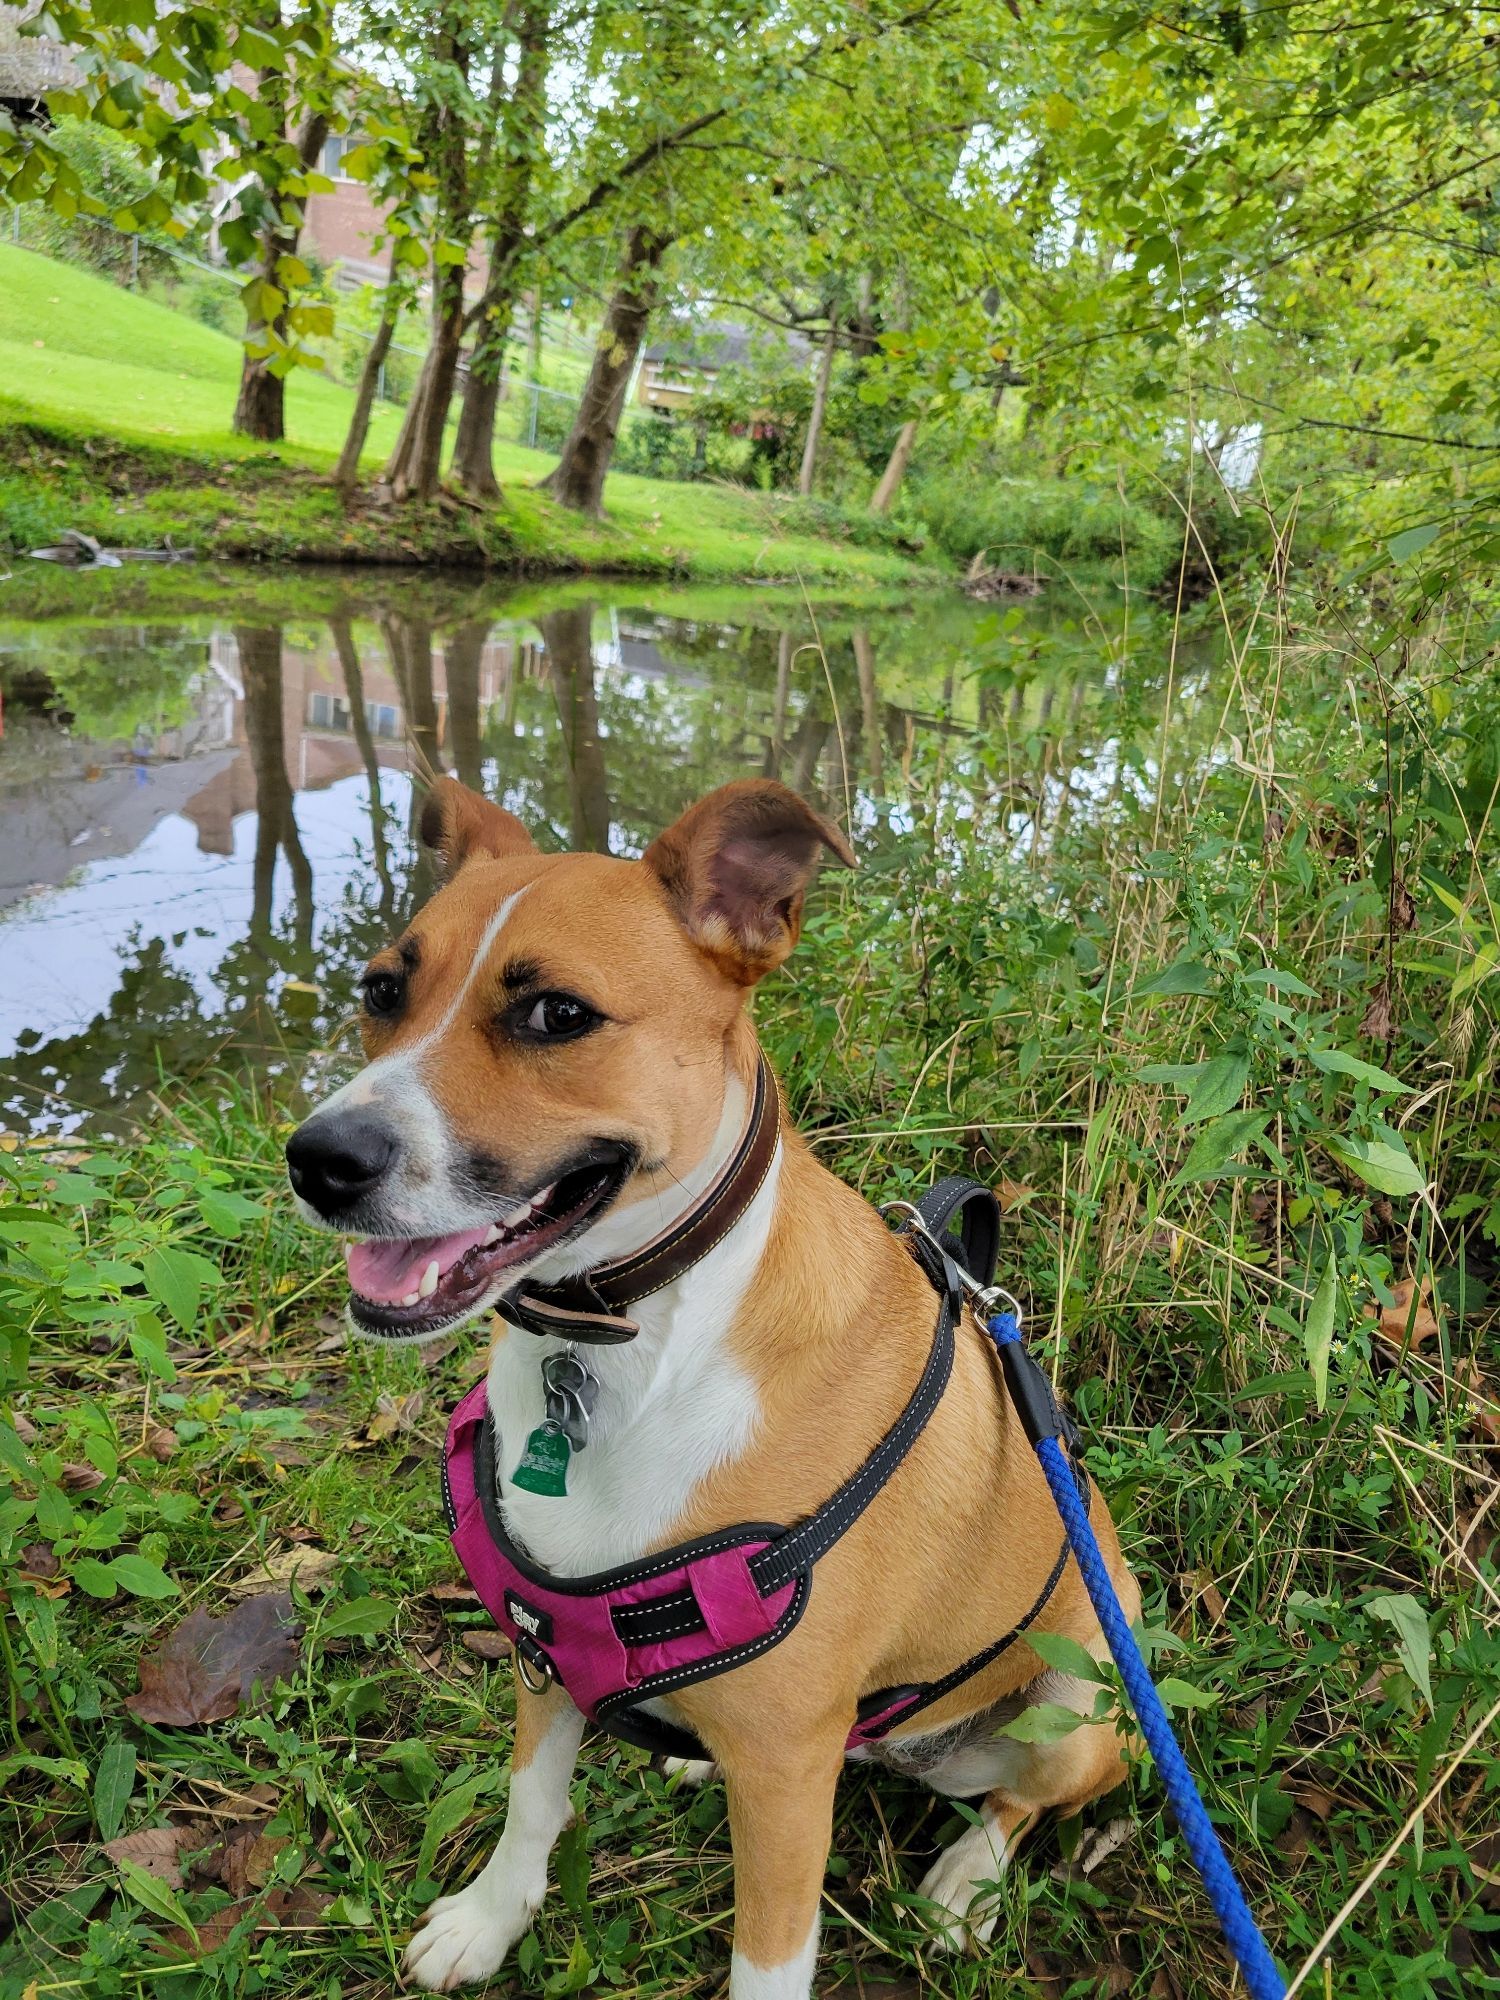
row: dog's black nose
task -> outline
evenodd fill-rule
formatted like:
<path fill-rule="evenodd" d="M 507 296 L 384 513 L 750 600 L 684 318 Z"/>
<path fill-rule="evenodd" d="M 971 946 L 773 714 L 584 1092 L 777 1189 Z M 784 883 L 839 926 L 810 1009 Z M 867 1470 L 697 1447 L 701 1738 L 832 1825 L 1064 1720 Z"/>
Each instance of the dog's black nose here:
<path fill-rule="evenodd" d="M 369 1112 L 352 1111 L 309 1118 L 292 1136 L 285 1148 L 289 1179 L 295 1192 L 325 1217 L 332 1218 L 347 1210 L 378 1183 L 397 1150 L 395 1140 L 385 1122 Z"/>

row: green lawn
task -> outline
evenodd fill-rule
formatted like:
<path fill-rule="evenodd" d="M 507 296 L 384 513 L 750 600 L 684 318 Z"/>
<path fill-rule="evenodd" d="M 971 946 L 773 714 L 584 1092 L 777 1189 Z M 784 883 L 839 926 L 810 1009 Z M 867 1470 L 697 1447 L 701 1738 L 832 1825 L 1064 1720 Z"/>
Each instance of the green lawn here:
<path fill-rule="evenodd" d="M 301 369 L 287 383 L 287 441 L 270 448 L 236 437 L 229 428 L 241 363 L 239 341 L 98 276 L 14 246 L 0 244 L 0 428 L 11 431 L 0 481 L 0 539 L 20 549 L 75 525 L 114 543 L 145 543 L 169 535 L 180 544 L 211 544 L 223 556 L 325 560 L 404 559 L 472 565 L 477 560 L 533 570 L 609 569 L 722 578 L 749 576 L 826 583 L 909 583 L 922 573 L 867 520 L 748 490 L 617 476 L 608 483 L 606 522 L 584 522 L 533 490 L 555 455 L 500 441 L 495 462 L 506 491 L 503 507 L 486 513 L 448 507 L 348 511 L 323 478 L 343 442 L 353 391 Z M 402 412 L 384 403 L 376 410 L 365 464 L 376 468 L 396 436 Z M 129 448 L 109 478 L 100 479 L 99 440 Z"/>
<path fill-rule="evenodd" d="M 8 395 L 36 416 L 87 429 L 102 429 L 124 439 L 219 452 L 253 449 L 229 430 L 242 355 L 238 340 L 81 269 L 14 246 L 0 246 L 0 376 Z M 353 392 L 300 370 L 287 387 L 289 441 L 318 454 L 336 454 L 347 427 Z M 388 449 L 398 429 L 400 411 L 383 404 L 372 427 L 372 454 Z"/>

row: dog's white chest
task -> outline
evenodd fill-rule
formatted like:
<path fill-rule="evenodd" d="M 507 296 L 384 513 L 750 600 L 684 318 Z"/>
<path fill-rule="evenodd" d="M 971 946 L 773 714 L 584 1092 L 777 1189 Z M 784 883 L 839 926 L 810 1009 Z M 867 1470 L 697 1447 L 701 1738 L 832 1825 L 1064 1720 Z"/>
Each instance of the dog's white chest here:
<path fill-rule="evenodd" d="M 537 1495 L 516 1487 L 511 1478 L 531 1433 L 546 1418 L 541 1361 L 557 1344 L 514 1329 L 497 1344 L 489 1375 L 489 1398 L 497 1435 L 497 1472 L 507 1524 L 539 1566 L 564 1575 L 587 1575 L 636 1559 L 671 1535 L 703 1480 L 744 1451 L 760 1417 L 756 1383 L 729 1350 L 728 1338 L 763 1253 L 775 1202 L 778 1160 L 750 1207 L 722 1244 L 679 1280 L 639 1304 L 640 1335 L 624 1347 L 578 1350 L 600 1384 L 587 1446 L 570 1457 L 565 1496 Z"/>

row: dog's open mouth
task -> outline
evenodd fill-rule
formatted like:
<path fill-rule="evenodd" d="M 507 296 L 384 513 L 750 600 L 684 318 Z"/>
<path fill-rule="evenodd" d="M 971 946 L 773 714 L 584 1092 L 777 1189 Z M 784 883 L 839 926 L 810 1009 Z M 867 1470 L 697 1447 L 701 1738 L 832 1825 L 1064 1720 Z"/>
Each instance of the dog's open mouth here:
<path fill-rule="evenodd" d="M 351 1244 L 346 1251 L 352 1319 L 362 1331 L 387 1338 L 409 1339 L 438 1331 L 463 1319 L 500 1294 L 505 1273 L 567 1238 L 614 1198 L 630 1172 L 629 1160 L 596 1161 L 566 1172 L 493 1223 L 446 1236 L 427 1238 L 373 1238 Z"/>

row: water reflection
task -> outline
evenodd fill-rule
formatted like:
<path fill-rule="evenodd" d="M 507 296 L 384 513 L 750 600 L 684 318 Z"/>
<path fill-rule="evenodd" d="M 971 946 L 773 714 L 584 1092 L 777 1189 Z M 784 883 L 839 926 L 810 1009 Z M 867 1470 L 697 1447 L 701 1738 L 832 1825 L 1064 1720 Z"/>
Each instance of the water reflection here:
<path fill-rule="evenodd" d="M 0 1123 L 47 1126 L 128 1120 L 144 1093 L 249 1055 L 259 1063 L 327 1035 L 345 1010 L 359 965 L 431 887 L 415 838 L 423 779 L 448 770 L 519 812 L 546 845 L 635 853 L 699 793 L 733 775 L 773 774 L 864 831 L 893 809 L 923 748 L 982 788 L 1017 836 L 1034 839 L 1088 789 L 1118 783 L 1123 655 L 1114 629 L 1030 616 L 1020 628 L 951 598 L 877 611 L 660 595 L 649 604 L 599 600 L 572 589 L 504 596 L 403 584 L 327 586 L 323 599 L 300 579 L 290 601 L 317 609 L 289 617 L 263 581 L 226 584 L 229 615 L 110 623 L 80 616 L 0 621 L 6 735 L 0 749 L 0 915 L 7 972 L 0 994 Z M 1136 658 L 1130 678 L 1148 705 L 1158 674 Z"/>

